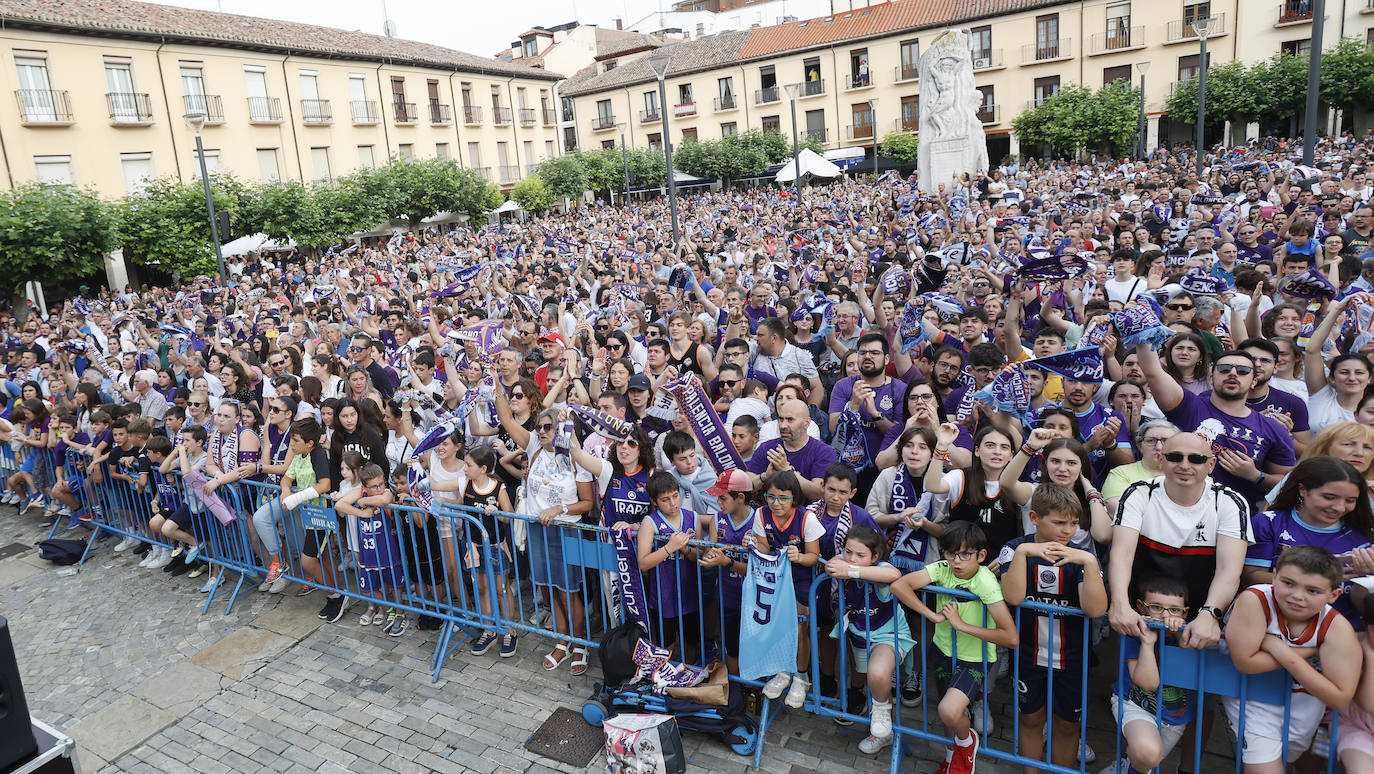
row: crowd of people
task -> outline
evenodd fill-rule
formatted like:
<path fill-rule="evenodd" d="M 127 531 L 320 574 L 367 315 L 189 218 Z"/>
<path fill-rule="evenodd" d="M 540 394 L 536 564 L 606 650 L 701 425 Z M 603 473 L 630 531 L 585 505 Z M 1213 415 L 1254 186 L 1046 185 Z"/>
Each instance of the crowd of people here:
<path fill-rule="evenodd" d="M 1019 659 L 1020 754 L 1076 768 L 1091 644 L 1124 637 L 1128 658 L 1111 699 L 1128 755 L 1109 770 L 1147 773 L 1218 708 L 1162 684 L 1155 646 L 1224 647 L 1241 673 L 1286 669 L 1296 681 L 1287 733 L 1281 705 L 1219 701 L 1233 724 L 1246 715 L 1242 758 L 1247 772 L 1281 772 L 1338 713 L 1331 749 L 1348 772 L 1374 772 L 1374 676 L 1364 578 L 1374 575 L 1374 388 L 1374 136 L 1324 138 L 1309 168 L 1294 141 L 1269 138 L 1209 154 L 1200 176 L 1188 151 L 1160 148 L 1143 161 L 1015 162 L 925 191 L 897 173 L 790 189 L 730 189 L 680 195 L 676 246 L 664 198 L 610 207 L 600 201 L 514 222 L 333 245 L 315 258 L 237 263 L 227 283 L 201 276 L 181 286 L 80 294 L 46 316 L 7 317 L 5 437 L 16 452 L 4 500 L 49 522 L 103 521 L 95 503 L 142 502 L 155 544 L 130 536 L 114 548 L 145 553 L 139 567 L 206 576 L 202 592 L 217 588 L 224 571 L 204 558 L 209 520 L 245 520 L 267 593 L 326 591 L 321 619 L 340 622 L 347 601 L 331 580 L 352 574 L 369 601 L 358 620 L 394 636 L 439 622 L 400 611 L 408 561 L 449 569 L 426 576 L 438 584 L 459 575 L 452 524 L 419 518 L 428 553 L 397 546 L 417 530 L 387 506 L 425 501 L 475 507 L 499 545 L 479 597 L 518 620 L 517 586 L 525 574 L 555 613 L 544 669 L 586 673 L 596 577 L 565 561 L 558 535 L 581 524 L 634 528 L 658 643 L 689 659 L 717 656 L 738 671 L 745 549 L 787 552 L 802 617 L 821 623 L 820 674 L 812 674 L 804 635 L 795 669 L 772 676 L 761 693 L 800 708 L 814 680 L 832 698 L 848 683 L 848 715 L 868 717 L 867 755 L 891 743 L 893 702 L 915 707 L 930 692 L 952 744 L 940 772 L 971 773 L 987 718 L 983 690 Z M 311 502 L 337 509 L 346 553 L 298 517 Z M 214 493 L 245 482 L 280 485 L 279 497 L 243 497 L 233 514 Z M 482 632 L 470 652 L 516 654 L 514 628 Z M 805 607 L 813 577 L 843 586 L 845 603 Z M 1075 618 L 1010 611 L 1027 600 L 1083 611 Z M 963 590 L 977 600 L 922 594 L 924 586 Z M 848 646 L 854 670 L 837 675 L 836 651 Z M 312 582 L 288 589 L 288 568 Z M 194 497 L 167 484 L 175 471 Z M 921 650 L 933 666 L 923 686 Z"/>

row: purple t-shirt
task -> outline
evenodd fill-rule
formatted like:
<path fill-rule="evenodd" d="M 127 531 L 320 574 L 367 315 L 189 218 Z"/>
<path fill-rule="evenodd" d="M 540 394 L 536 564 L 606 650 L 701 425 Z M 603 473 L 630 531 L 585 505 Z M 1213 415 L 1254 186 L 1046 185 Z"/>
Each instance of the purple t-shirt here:
<path fill-rule="evenodd" d="M 1237 243 L 1238 260 L 1253 263 L 1257 263 L 1273 259 L 1273 252 L 1271 248 L 1265 245 L 1258 244 L 1254 247 L 1250 247 Z"/>
<path fill-rule="evenodd" d="M 899 428 L 905 421 L 905 399 L 907 384 L 901 380 L 888 378 L 885 383 L 874 389 L 874 402 L 881 416 L 895 423 Z M 871 460 L 884 448 L 882 444 L 884 435 L 877 426 L 875 417 L 868 416 L 866 407 L 858 412 L 863 424 L 866 449 Z M 851 399 L 855 382 L 862 377 L 857 375 L 842 379 L 835 384 L 829 404 L 829 414 L 839 414 L 845 410 Z"/>
<path fill-rule="evenodd" d="M 777 316 L 777 311 L 775 307 L 767 306 L 761 309 L 757 309 L 751 304 L 747 304 L 744 308 L 749 319 L 750 333 L 757 334 L 759 323 L 765 318 Z"/>
<path fill-rule="evenodd" d="M 1166 417 L 1185 432 L 1196 431 L 1211 439 L 1214 453 L 1220 448 L 1230 448 L 1254 460 L 1257 468 L 1263 471 L 1268 463 L 1283 466 L 1294 466 L 1296 462 L 1291 434 L 1276 421 L 1252 409 L 1246 417 L 1236 417 L 1226 413 L 1213 405 L 1209 395 L 1200 396 L 1184 391 L 1182 401 L 1174 409 L 1164 412 Z M 1253 481 L 1239 479 L 1217 464 L 1211 475 L 1213 479 L 1234 490 L 1253 505 L 1261 501 L 1267 493 Z"/>
<path fill-rule="evenodd" d="M 1293 420 L 1292 432 L 1304 432 L 1310 429 L 1307 404 L 1297 396 L 1291 393 L 1271 387 L 1264 399 L 1247 399 L 1246 405 L 1253 410 L 1262 413 L 1271 408 L 1288 414 Z"/>
<path fill-rule="evenodd" d="M 807 443 L 801 450 L 791 451 L 784 450 L 789 462 L 802 478 L 813 479 L 823 478 L 825 469 L 831 464 L 838 461 L 838 454 L 834 448 L 814 438 L 808 438 Z M 761 476 L 769 468 L 768 453 L 772 448 L 782 445 L 782 438 L 775 438 L 760 444 L 748 462 L 748 471 Z"/>
<path fill-rule="evenodd" d="M 1322 547 L 1337 556 L 1370 546 L 1370 541 L 1356 530 L 1339 522 L 1333 527 L 1321 527 L 1306 523 L 1292 510 L 1258 512 L 1251 517 L 1252 534 L 1255 542 L 1248 549 L 1245 564 L 1271 570 L 1281 553 L 1288 548 L 1297 545 L 1310 545 Z M 1344 593 L 1333 605 L 1359 630 L 1365 629 L 1363 618 L 1350 600 L 1351 583 L 1347 580 L 1343 585 Z"/>

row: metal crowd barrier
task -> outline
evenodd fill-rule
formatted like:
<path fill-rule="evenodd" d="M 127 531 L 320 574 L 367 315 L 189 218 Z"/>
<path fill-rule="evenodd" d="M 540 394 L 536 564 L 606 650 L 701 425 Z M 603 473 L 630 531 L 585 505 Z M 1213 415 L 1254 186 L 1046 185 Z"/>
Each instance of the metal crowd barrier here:
<path fill-rule="evenodd" d="M 486 631 L 527 633 L 591 648 L 622 618 L 608 575 L 616 568 L 616 555 L 605 526 L 565 523 L 542 529 L 536 517 L 500 512 L 488 515 L 474 509 L 438 502 L 432 511 L 401 502 L 384 508 L 393 526 L 400 581 L 389 588 L 382 604 L 410 614 L 431 616 L 443 622 L 431 667 L 436 681 L 446 660 L 460 644 Z M 239 576 L 229 596 L 227 613 L 250 584 L 267 574 L 268 561 L 252 517 L 261 510 L 278 534 L 285 579 L 369 603 L 379 599 L 362 588 L 347 543 L 347 519 L 329 505 L 306 505 L 287 512 L 281 508 L 280 487 L 265 482 L 245 481 L 216 490 L 237 517 L 225 525 L 207 512 L 194 521 L 206 562 Z M 1207 696 L 1227 696 L 1285 706 L 1285 728 L 1294 684 L 1285 672 L 1239 675 L 1228 656 L 1215 649 L 1196 651 L 1165 644 L 1157 643 L 1161 685 L 1194 692 L 1195 724 L 1207 710 Z M 892 695 L 893 735 L 888 748 L 890 771 L 896 774 L 913 739 L 945 745 L 954 740 L 932 726 L 933 661 L 929 621 L 901 608 L 911 622 L 912 650 L 897 665 Z M 167 546 L 169 541 L 148 529 L 155 484 L 140 492 L 107 479 L 104 484 L 78 487 L 82 509 L 93 509 L 93 536 L 81 561 L 100 550 L 98 538 L 104 532 Z M 853 689 L 848 686 L 850 654 L 845 630 L 838 632 L 835 671 L 838 696 L 821 695 L 821 651 L 820 606 L 831 604 L 828 580 L 820 568 L 807 596 L 811 686 L 802 710 L 824 717 L 845 717 L 861 729 L 869 718 L 847 712 L 848 692 Z M 677 619 L 680 657 L 701 664 L 722 653 L 725 609 L 718 602 L 716 572 L 699 569 L 687 594 L 696 598 L 697 632 L 684 631 L 681 616 Z M 1076 769 L 1048 763 L 1054 740 L 1054 680 L 1047 683 L 1044 761 L 1019 756 L 1020 712 L 1016 691 L 1022 675 L 1017 650 L 1004 650 L 998 657 L 1010 658 L 1012 729 L 1010 749 L 999 749 L 993 740 L 981 739 L 978 755 L 1057 774 L 1087 771 L 1081 759 Z M 1019 632 L 1024 616 L 1084 619 L 1079 750 L 1086 744 L 1089 712 L 1087 689 L 1092 624 L 1079 610 L 1026 601 L 1012 611 Z M 535 540 L 543 558 L 541 579 L 559 575 L 550 554 L 555 545 L 563 557 L 563 585 L 580 587 L 559 601 L 544 583 L 535 584 Z M 754 767 L 760 766 L 766 730 L 779 720 L 783 702 L 763 699 Z M 899 694 L 905 673 L 920 668 L 923 699 L 917 708 L 903 708 Z M 664 588 L 648 584 L 652 637 L 659 642 L 664 629 Z M 312 578 L 300 562 L 308 529 L 314 531 L 325 577 Z M 977 710 L 986 718 L 997 679 L 983 647 L 984 680 Z M 920 592 L 973 600 L 969 592 L 929 586 Z M 194 497 L 178 473 L 167 479 L 179 498 Z M 1193 771 L 1201 771 L 1202 734 L 1194 734 Z M 700 549 L 719 547 L 740 556 L 742 548 L 693 540 L 689 544 Z M 840 610 L 846 609 L 843 584 L 836 584 L 833 599 Z M 865 617 L 876 586 L 863 581 Z M 1117 722 L 1115 760 L 1121 761 L 1125 745 Z M 1125 671 L 1125 642 L 1121 639 L 1116 667 L 1120 675 Z M 731 681 L 753 690 L 763 683 L 731 675 Z M 208 611 L 217 593 L 226 587 L 223 577 L 201 612 Z M 1059 626 L 1046 626 L 1052 653 Z M 1339 727 L 1331 712 L 1330 739 L 1334 741 Z M 1163 701 L 1156 701 L 1156 722 L 1162 724 Z M 1335 772 L 1334 744 L 1325 771 Z M 1235 772 L 1243 769 L 1237 742 Z M 84 461 L 73 451 L 68 465 Z M 894 632 L 893 651 L 901 651 Z M 1244 713 L 1238 735 L 1244 738 Z"/>

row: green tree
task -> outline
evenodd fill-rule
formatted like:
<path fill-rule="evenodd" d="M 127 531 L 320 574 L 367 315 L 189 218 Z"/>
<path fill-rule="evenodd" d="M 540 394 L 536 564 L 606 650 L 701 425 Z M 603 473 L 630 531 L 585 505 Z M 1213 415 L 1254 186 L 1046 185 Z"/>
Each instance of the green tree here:
<path fill-rule="evenodd" d="M 569 154 L 543 162 L 538 169 L 538 173 L 548 184 L 551 193 L 557 197 L 577 200 L 588 188 L 587 172 L 575 155 Z"/>
<path fill-rule="evenodd" d="M 392 180 L 387 189 L 396 192 L 396 200 L 392 203 L 393 213 L 405 215 L 413 227 L 417 227 L 421 220 L 441 212 L 465 213 L 474 218 L 485 213 L 487 206 L 487 182 L 473 171 L 460 168 L 455 160 L 440 158 L 413 160 L 395 158 L 378 172 Z"/>
<path fill-rule="evenodd" d="M 613 148 L 602 148 L 590 151 L 580 150 L 573 154 L 583 168 L 587 181 L 587 189 L 596 192 L 621 191 L 624 186 L 623 162 L 619 149 Z"/>
<path fill-rule="evenodd" d="M 917 137 L 914 133 L 903 131 L 894 131 L 883 138 L 880 145 L 882 156 L 901 162 L 907 162 L 917 159 L 919 142 Z"/>
<path fill-rule="evenodd" d="M 1257 71 L 1253 68 L 1248 68 L 1239 60 L 1210 67 L 1207 71 L 1206 90 L 1206 101 L 1207 123 L 1214 125 L 1225 121 L 1248 122 L 1259 119 L 1259 95 L 1257 91 Z M 1194 124 L 1196 120 L 1199 86 L 1198 78 L 1192 78 L 1178 83 L 1166 103 L 1166 110 L 1172 118 L 1188 124 Z"/>
<path fill-rule="evenodd" d="M 83 277 L 100 269 L 104 264 L 103 255 L 116 247 L 118 235 L 113 209 L 92 190 L 63 185 L 29 183 L 0 193 L 0 276 L 9 277 L 3 284 L 4 290 L 17 297 L 24 283 L 37 277 L 46 282 L 61 282 Z M 21 316 L 26 313 L 27 306 L 16 302 L 15 307 Z"/>
<path fill-rule="evenodd" d="M 665 185 L 667 181 L 664 156 L 661 149 L 641 148 L 628 151 L 626 157 L 630 169 L 632 186 L 638 186 L 659 187 Z M 679 169 L 684 169 L 678 162 L 678 148 L 674 148 L 674 165 Z"/>
<path fill-rule="evenodd" d="M 1113 155 L 1121 156 L 1135 146 L 1139 128 L 1140 113 L 1139 109 L 1140 91 L 1127 81 L 1119 80 L 1102 86 L 1094 96 L 1094 125 L 1096 132 L 1092 145 L 1108 145 Z"/>
<path fill-rule="evenodd" d="M 1128 147 L 1133 141 L 1139 119 L 1139 92 L 1127 82 L 1113 82 L 1096 92 L 1079 85 L 1066 86 L 1038 106 L 1025 111 L 1011 123 L 1023 142 L 1050 146 L 1063 152 L 1077 154 L 1089 148 L 1110 147 L 1114 153 Z"/>
<path fill-rule="evenodd" d="M 757 129 L 751 129 L 745 132 L 735 135 L 733 140 L 743 148 L 759 150 L 764 156 L 766 165 L 770 165 L 780 163 L 791 157 L 792 153 L 791 143 L 778 132 L 767 132 Z"/>
<path fill-rule="evenodd" d="M 260 232 L 279 242 L 290 238 L 299 241 L 303 225 L 321 220 L 316 210 L 319 205 L 314 191 L 297 181 L 284 181 L 264 184 L 246 188 L 239 204 L 239 214 L 236 231 L 242 234 Z"/>
<path fill-rule="evenodd" d="M 516 184 L 511 193 L 512 198 L 524 209 L 531 212 L 541 212 L 549 209 L 554 204 L 554 197 L 547 182 L 539 175 L 528 177 Z"/>
<path fill-rule="evenodd" d="M 802 135 L 800 139 L 798 150 L 803 149 L 809 149 L 818 154 L 822 154 L 825 150 L 825 144 L 819 139 Z"/>
<path fill-rule="evenodd" d="M 1374 50 L 1357 38 L 1344 38 L 1336 46 L 1323 52 L 1320 61 L 1320 101 L 1328 105 L 1349 112 L 1357 105 L 1369 103 L 1374 97 Z"/>
<path fill-rule="evenodd" d="M 118 223 L 118 237 L 126 258 L 135 264 L 158 265 L 165 271 L 186 276 L 218 273 L 202 185 L 198 180 L 184 183 L 172 178 L 151 179 L 141 193 L 126 197 L 116 208 Z M 216 211 L 229 211 L 231 222 L 238 223 L 238 208 L 242 198 L 242 187 L 222 174 L 213 181 L 212 190 Z"/>

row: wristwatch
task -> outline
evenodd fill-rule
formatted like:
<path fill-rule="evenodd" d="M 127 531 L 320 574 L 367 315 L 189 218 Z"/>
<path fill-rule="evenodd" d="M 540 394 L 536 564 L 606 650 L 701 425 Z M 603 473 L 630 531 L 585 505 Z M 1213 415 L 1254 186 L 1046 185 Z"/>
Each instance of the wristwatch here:
<path fill-rule="evenodd" d="M 1214 606 L 1210 605 L 1204 605 L 1199 608 L 1199 613 L 1205 612 L 1211 614 L 1219 623 L 1224 615 L 1221 610 Z"/>

